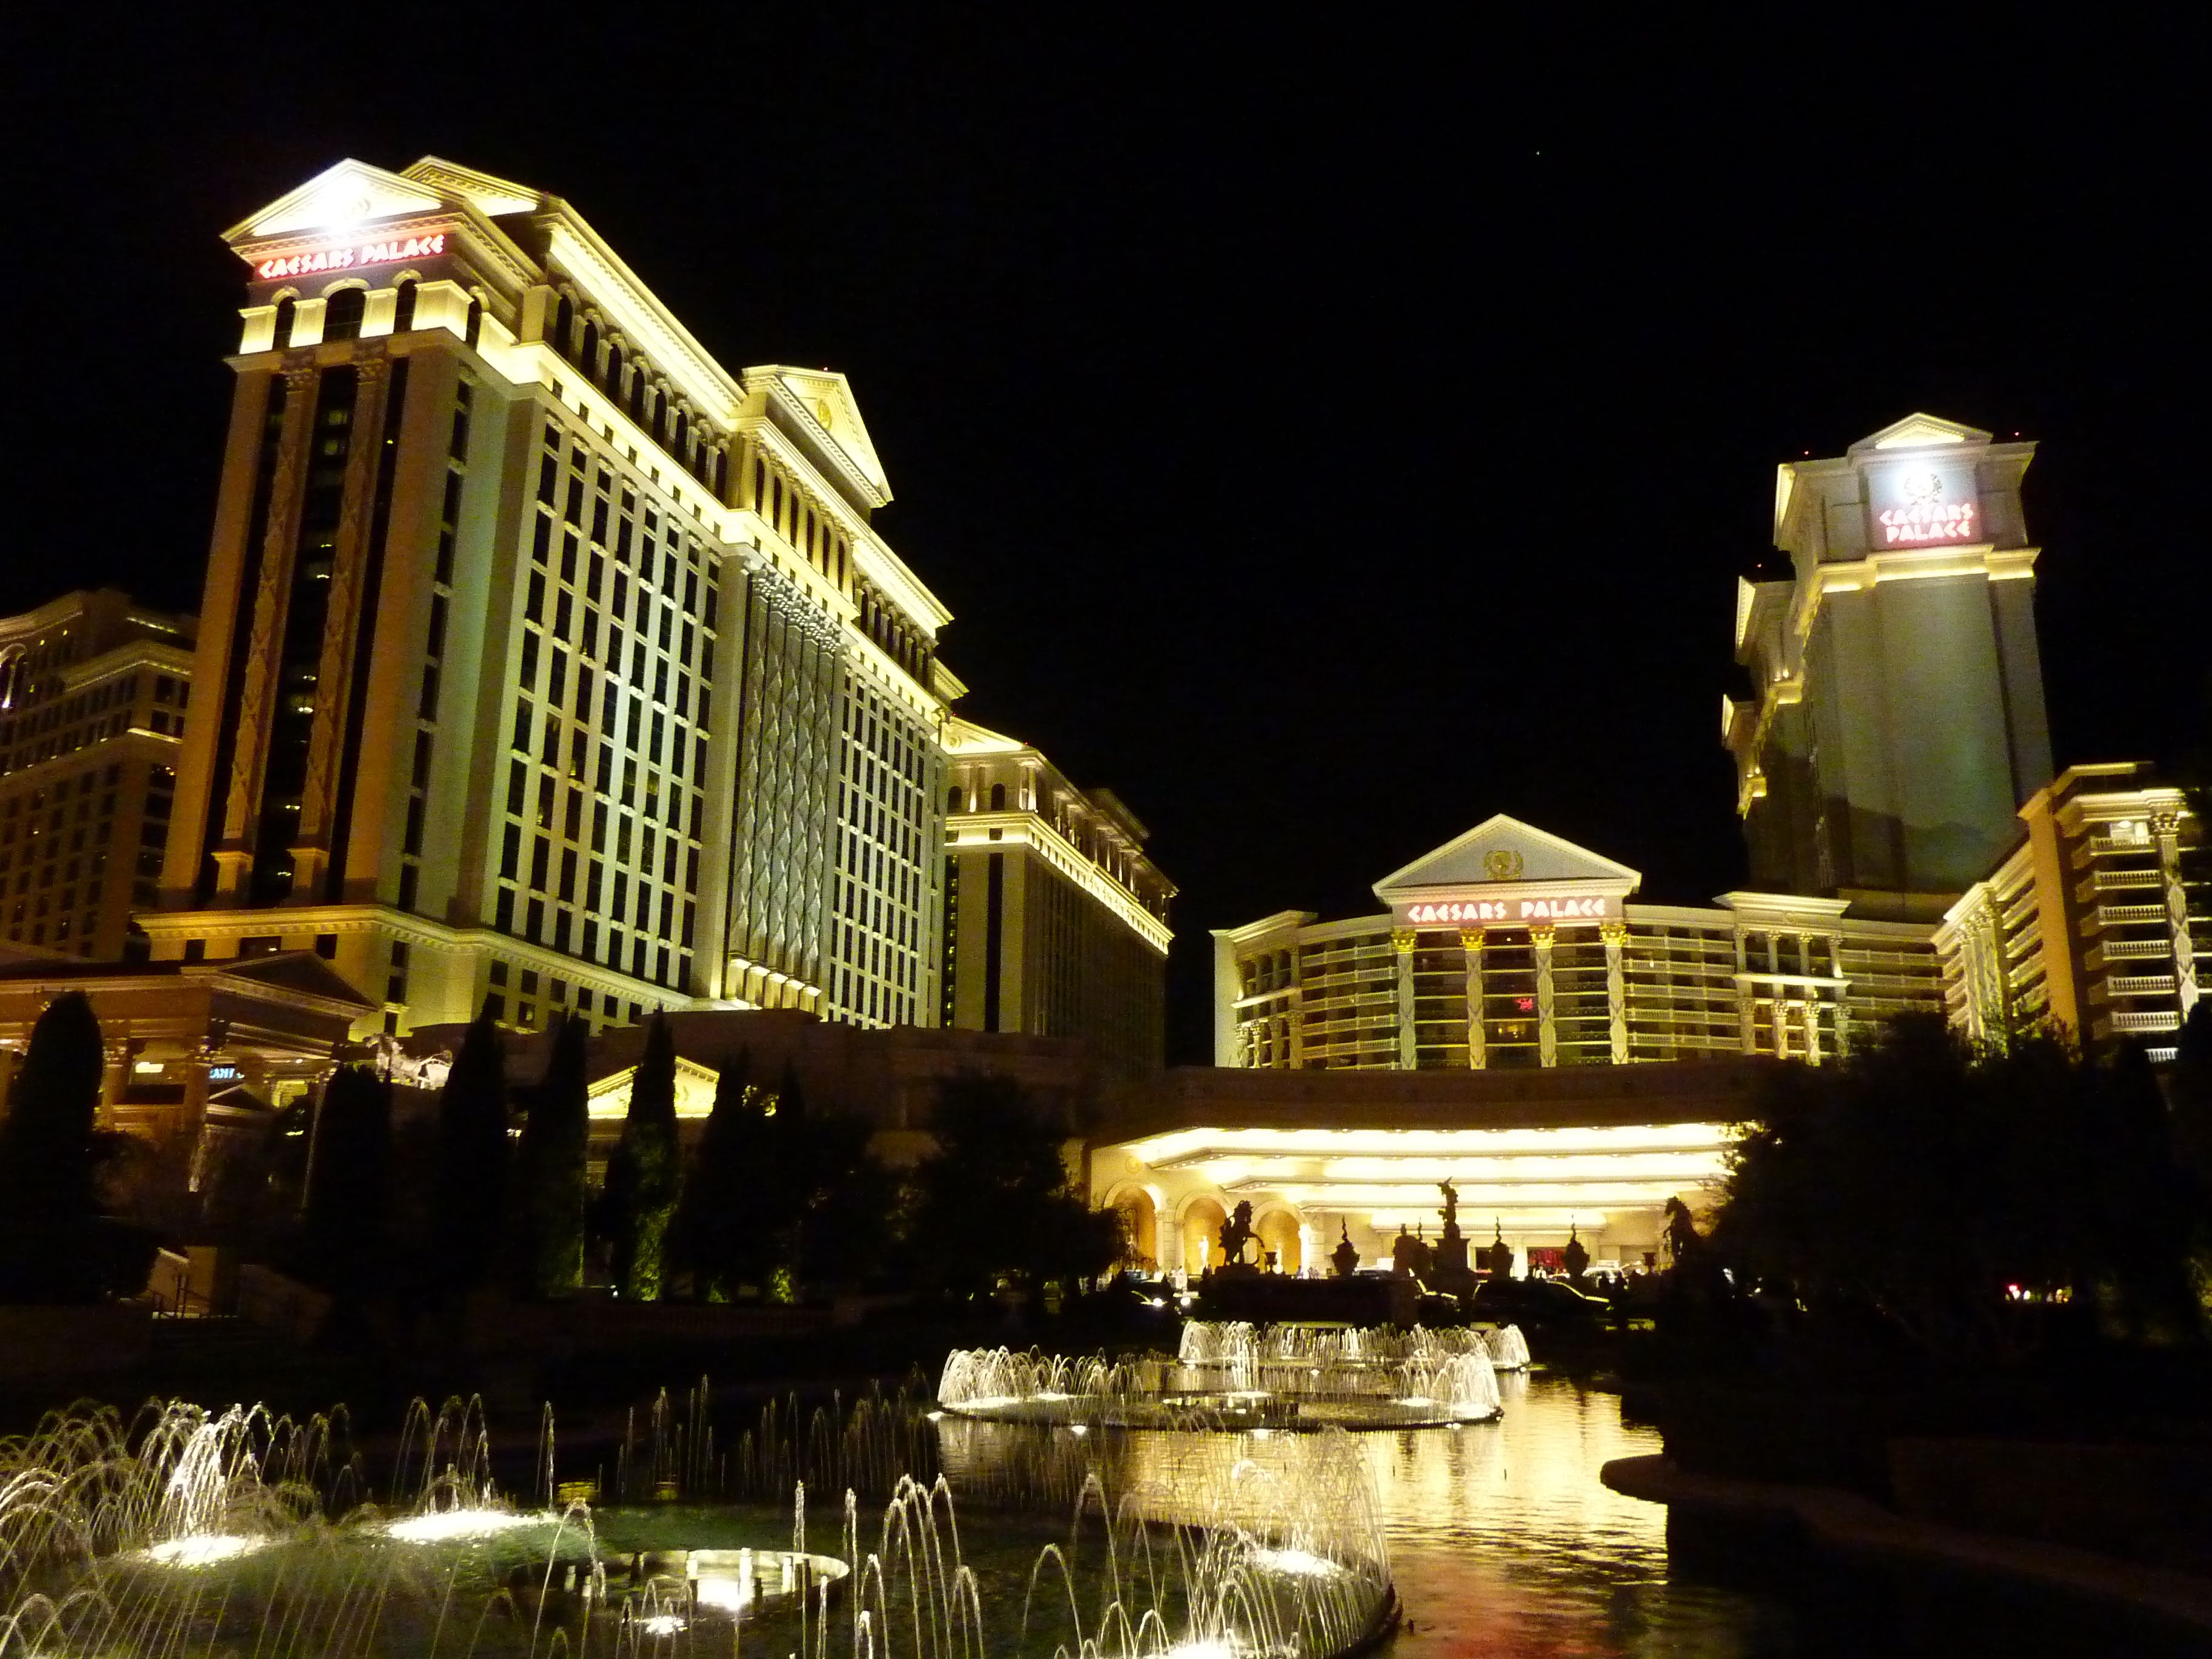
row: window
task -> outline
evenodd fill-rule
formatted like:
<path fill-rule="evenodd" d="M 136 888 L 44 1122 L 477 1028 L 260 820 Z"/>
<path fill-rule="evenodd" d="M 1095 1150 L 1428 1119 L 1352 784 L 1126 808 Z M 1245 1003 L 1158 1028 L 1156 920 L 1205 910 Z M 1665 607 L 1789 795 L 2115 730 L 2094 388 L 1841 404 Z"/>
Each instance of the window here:
<path fill-rule="evenodd" d="M 412 278 L 402 281 L 397 287 L 393 325 L 393 333 L 410 332 L 414 327 L 418 285 Z"/>
<path fill-rule="evenodd" d="M 296 308 L 295 298 L 288 296 L 280 301 L 276 306 L 272 343 L 275 349 L 288 349 L 292 343 Z"/>
<path fill-rule="evenodd" d="M 360 337 L 365 309 L 367 290 L 358 287 L 349 287 L 331 295 L 326 301 L 323 338 L 327 341 L 350 341 Z"/>

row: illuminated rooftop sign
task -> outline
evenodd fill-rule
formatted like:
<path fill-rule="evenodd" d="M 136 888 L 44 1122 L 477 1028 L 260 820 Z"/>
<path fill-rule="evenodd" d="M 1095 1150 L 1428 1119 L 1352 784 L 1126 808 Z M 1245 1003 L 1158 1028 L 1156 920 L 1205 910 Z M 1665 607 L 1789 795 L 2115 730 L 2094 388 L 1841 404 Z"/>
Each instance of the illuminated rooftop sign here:
<path fill-rule="evenodd" d="M 1878 547 L 1907 547 L 1966 543 L 1984 538 L 1973 468 L 1921 462 L 1886 468 L 1871 475 L 1869 495 L 1872 538 Z"/>
<path fill-rule="evenodd" d="M 389 239 L 325 248 L 257 262 L 254 267 L 257 276 L 264 280 L 338 270 L 440 255 L 445 252 L 446 234 L 441 232 L 425 235 Z"/>
<path fill-rule="evenodd" d="M 1533 922 L 1613 920 L 1622 916 L 1622 901 L 1618 895 L 1517 896 L 1496 898 L 1425 902 L 1399 907 L 1398 921 L 1403 926 L 1425 927 L 1455 925 L 1522 925 Z"/>

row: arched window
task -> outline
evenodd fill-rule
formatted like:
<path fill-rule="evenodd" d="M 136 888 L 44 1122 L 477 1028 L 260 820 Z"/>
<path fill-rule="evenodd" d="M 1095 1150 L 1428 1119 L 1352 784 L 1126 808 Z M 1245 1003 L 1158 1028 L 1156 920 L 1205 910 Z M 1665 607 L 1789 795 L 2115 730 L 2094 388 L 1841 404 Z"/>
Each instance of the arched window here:
<path fill-rule="evenodd" d="M 410 332 L 414 326 L 418 285 L 414 278 L 407 278 L 398 284 L 396 292 L 393 326 L 393 333 Z"/>
<path fill-rule="evenodd" d="M 483 307 L 481 298 L 472 298 L 466 315 L 465 329 L 465 343 L 473 349 L 479 342 Z"/>
<path fill-rule="evenodd" d="M 598 375 L 599 333 L 595 321 L 587 320 L 584 325 L 579 363 L 587 376 L 595 380 Z"/>
<path fill-rule="evenodd" d="M 713 453 L 711 486 L 718 499 L 724 497 L 726 480 L 726 452 L 718 447 Z"/>
<path fill-rule="evenodd" d="M 675 453 L 688 459 L 689 420 L 687 413 L 679 408 L 676 415 L 673 431 L 674 436 L 673 447 Z"/>
<path fill-rule="evenodd" d="M 291 343 L 295 324 L 296 307 L 295 299 L 288 295 L 276 305 L 272 344 L 276 349 L 289 348 Z"/>
<path fill-rule="evenodd" d="M 1006 790 L 1004 783 L 994 783 L 991 789 L 991 810 L 994 811 L 1002 811 L 1006 810 Z"/>
<path fill-rule="evenodd" d="M 605 383 L 605 386 L 610 396 L 619 401 L 622 395 L 625 359 L 625 354 L 618 342 L 611 342 L 608 348 Z"/>
<path fill-rule="evenodd" d="M 955 784 L 948 789 L 945 811 L 949 813 L 957 813 L 963 809 L 963 792 L 960 786 Z"/>
<path fill-rule="evenodd" d="M 655 390 L 653 398 L 650 428 L 656 441 L 663 441 L 668 404 L 665 389 Z"/>
<path fill-rule="evenodd" d="M 326 298 L 323 338 L 326 341 L 346 341 L 360 337 L 365 308 L 366 289 L 357 287 L 341 289 Z"/>
<path fill-rule="evenodd" d="M 555 348 L 562 356 L 574 359 L 573 338 L 575 318 L 574 302 L 565 293 L 560 298 L 556 310 L 554 338 Z"/>
<path fill-rule="evenodd" d="M 644 423 L 647 386 L 646 366 L 641 361 L 632 375 L 626 406 L 627 411 L 634 423 L 641 427 Z"/>

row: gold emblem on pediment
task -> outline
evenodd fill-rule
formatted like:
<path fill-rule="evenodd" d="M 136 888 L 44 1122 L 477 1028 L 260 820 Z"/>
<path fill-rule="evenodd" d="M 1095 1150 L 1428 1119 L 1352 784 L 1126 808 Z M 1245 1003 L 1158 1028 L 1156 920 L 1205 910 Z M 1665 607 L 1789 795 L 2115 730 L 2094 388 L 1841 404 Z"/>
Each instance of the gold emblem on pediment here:
<path fill-rule="evenodd" d="M 1485 867 L 1491 879 L 1498 881 L 1510 881 L 1521 878 L 1524 869 L 1524 860 L 1517 850 L 1500 847 L 1486 854 L 1484 860 Z"/>

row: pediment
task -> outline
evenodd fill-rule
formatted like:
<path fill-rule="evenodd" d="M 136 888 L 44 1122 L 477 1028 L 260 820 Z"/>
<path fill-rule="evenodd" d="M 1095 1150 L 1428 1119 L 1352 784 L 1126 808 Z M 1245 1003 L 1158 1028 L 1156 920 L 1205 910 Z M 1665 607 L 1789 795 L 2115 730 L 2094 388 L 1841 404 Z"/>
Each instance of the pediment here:
<path fill-rule="evenodd" d="M 1988 444 L 1991 433 L 1917 411 L 1850 445 L 1849 453 L 1969 444 Z"/>
<path fill-rule="evenodd" d="M 1373 892 L 1386 904 L 1443 890 L 1488 887 L 1583 885 L 1623 894 L 1640 885 L 1640 872 L 1509 816 L 1499 813 L 1374 884 Z"/>
<path fill-rule="evenodd" d="M 543 203 L 543 192 L 532 187 L 434 156 L 425 156 L 404 169 L 403 178 L 435 189 L 445 198 L 463 200 L 489 220 L 534 210 Z"/>
<path fill-rule="evenodd" d="M 787 394 L 796 401 L 860 475 L 888 501 L 890 497 L 888 479 L 846 377 L 838 372 L 775 366 L 749 370 L 748 374 L 769 374 L 776 377 Z"/>
<path fill-rule="evenodd" d="M 350 159 L 339 162 L 225 231 L 223 239 L 229 243 L 292 233 L 322 231 L 343 232 L 374 221 L 436 211 L 450 202 L 432 185 Z"/>
<path fill-rule="evenodd" d="M 310 951 L 291 951 L 243 959 L 220 964 L 220 971 L 224 976 L 349 1004 L 368 1010 L 375 1006 L 321 957 Z"/>

